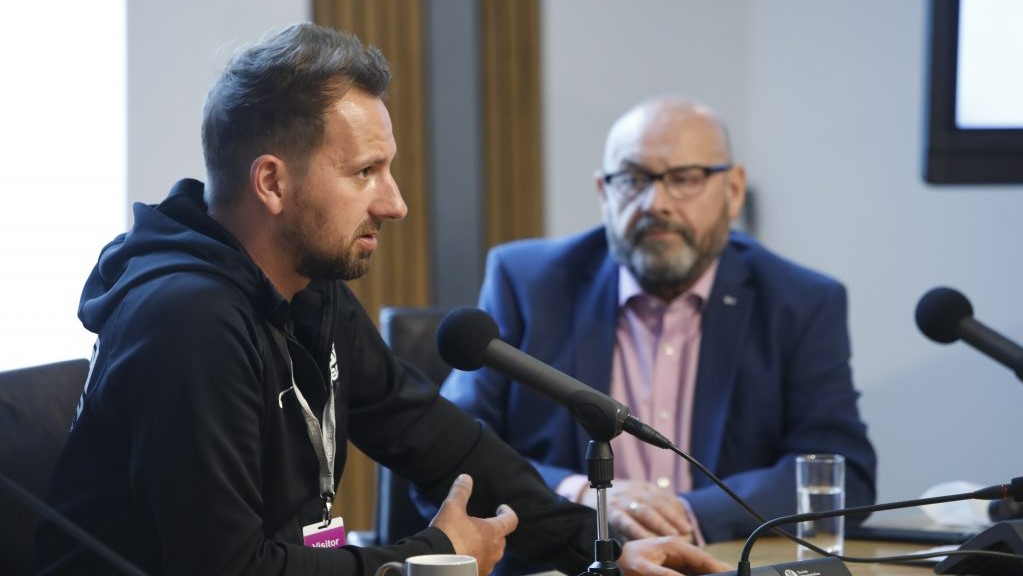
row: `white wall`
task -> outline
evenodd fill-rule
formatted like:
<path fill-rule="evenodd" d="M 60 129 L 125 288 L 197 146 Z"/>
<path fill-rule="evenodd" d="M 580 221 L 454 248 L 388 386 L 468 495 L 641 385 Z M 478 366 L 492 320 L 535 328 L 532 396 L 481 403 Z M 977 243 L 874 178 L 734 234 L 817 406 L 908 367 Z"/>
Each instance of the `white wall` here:
<path fill-rule="evenodd" d="M 679 1 L 545 0 L 543 5 L 545 74 L 547 233 L 553 236 L 573 232 L 600 222 L 591 180 L 600 160 L 604 135 L 614 118 L 635 101 L 661 91 L 685 92 L 714 106 L 730 123 L 738 161 L 746 162 L 756 195 L 760 239 L 776 251 L 841 279 L 849 289 L 855 377 L 869 431 L 879 453 L 879 500 L 915 497 L 934 484 L 956 478 L 992 484 L 1023 474 L 1015 449 L 1023 387 L 1010 372 L 960 342 L 946 348 L 926 340 L 916 329 L 912 315 L 918 298 L 935 284 L 957 287 L 972 300 L 977 318 L 1017 341 L 1023 341 L 1023 320 L 1017 295 L 1023 274 L 1015 262 L 1023 236 L 1018 220 L 1023 210 L 1023 186 L 933 187 L 922 182 L 926 80 L 927 1 L 923 0 L 775 0 Z"/>
<path fill-rule="evenodd" d="M 748 41 L 744 32 L 745 3 L 740 0 L 543 0 L 541 9 L 543 71 L 545 223 L 547 232 L 555 235 L 584 229 L 601 221 L 594 183 L 594 172 L 601 167 L 605 135 L 612 122 L 625 110 L 644 98 L 663 92 L 678 92 L 706 102 L 731 121 L 735 152 L 742 155 L 747 143 L 741 132 L 745 125 L 745 57 Z"/>
<path fill-rule="evenodd" d="M 177 180 L 186 177 L 206 179 L 201 148 L 201 108 L 208 89 L 232 54 L 241 48 L 257 41 L 268 31 L 312 18 L 309 0 L 218 0 L 214 2 L 199 0 L 157 1 L 128 1 L 128 196 L 130 201 L 160 202 Z"/>
<path fill-rule="evenodd" d="M 4 103 L 0 108 L 0 154 L 5 159 L 3 208 L 0 212 L 0 321 L 0 371 L 89 356 L 94 337 L 81 326 L 76 314 L 82 287 L 102 246 L 123 229 L 125 174 L 125 6 L 118 2 L 85 3 L 74 0 L 53 0 L 45 2 L 0 2 L 0 21 L 10 23 L 0 39 L 3 69 L 0 85 Z M 46 22 L 45 42 L 39 27 L 30 24 Z"/>

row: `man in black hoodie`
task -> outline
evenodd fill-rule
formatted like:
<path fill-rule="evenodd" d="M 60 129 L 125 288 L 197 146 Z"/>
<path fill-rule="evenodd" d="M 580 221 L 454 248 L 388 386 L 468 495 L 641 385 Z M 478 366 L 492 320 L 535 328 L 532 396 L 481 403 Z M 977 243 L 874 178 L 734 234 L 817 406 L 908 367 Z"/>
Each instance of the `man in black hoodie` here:
<path fill-rule="evenodd" d="M 105 247 L 84 288 L 78 316 L 96 336 L 90 375 L 48 498 L 58 510 L 151 575 L 370 575 L 381 563 L 423 553 L 455 552 L 475 556 L 484 575 L 508 549 L 526 560 L 577 573 L 590 562 L 595 529 L 592 512 L 550 493 L 535 470 L 492 434 L 437 395 L 436 389 L 395 359 L 344 282 L 366 273 L 383 221 L 403 219 L 407 209 L 389 170 L 397 149 L 383 99 L 390 75 L 385 58 L 353 37 L 306 23 L 290 27 L 235 57 L 211 90 L 204 108 L 203 137 L 208 183 L 182 179 L 159 206 L 134 206 L 134 226 Z M 317 548 L 304 541 L 304 532 L 327 518 L 349 439 L 373 458 L 412 479 L 432 501 L 443 502 L 430 527 L 393 546 L 377 548 Z M 698 574 L 727 567 L 678 539 L 664 538 L 627 544 L 618 563 L 628 574 L 671 574 L 663 566 Z M 43 524 L 37 538 L 36 563 L 39 574 L 115 574 L 119 572 L 51 524 Z"/>

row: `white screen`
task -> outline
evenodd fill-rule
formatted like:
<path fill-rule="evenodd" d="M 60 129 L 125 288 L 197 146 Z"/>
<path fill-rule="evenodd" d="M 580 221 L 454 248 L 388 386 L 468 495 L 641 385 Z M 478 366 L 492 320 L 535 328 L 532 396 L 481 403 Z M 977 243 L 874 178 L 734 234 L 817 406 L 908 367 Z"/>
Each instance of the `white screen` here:
<path fill-rule="evenodd" d="M 102 246 L 125 228 L 126 218 L 126 99 L 125 5 L 123 0 L 88 2 L 77 0 L 6 0 L 0 4 L 0 20 L 7 24 L 0 40 L 5 72 L 0 77 L 3 100 L 0 110 L 0 148 L 6 165 L 0 213 L 0 307 L 0 370 L 89 356 L 94 336 L 83 328 L 76 315 L 81 288 Z"/>
<path fill-rule="evenodd" d="M 1023 128 L 1023 3 L 1019 0 L 961 0 L 960 5 L 957 82 L 956 87 L 956 126 L 966 129 Z"/>

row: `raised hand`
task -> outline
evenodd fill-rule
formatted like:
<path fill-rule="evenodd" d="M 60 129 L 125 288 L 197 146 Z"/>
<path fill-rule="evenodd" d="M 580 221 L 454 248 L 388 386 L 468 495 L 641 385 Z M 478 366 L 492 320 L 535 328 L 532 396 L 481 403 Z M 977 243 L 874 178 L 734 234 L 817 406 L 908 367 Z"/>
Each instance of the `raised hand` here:
<path fill-rule="evenodd" d="M 468 516 L 466 509 L 472 491 L 473 481 L 470 475 L 462 474 L 456 478 L 448 495 L 430 524 L 442 530 L 453 544 L 456 553 L 476 557 L 479 575 L 485 576 L 491 572 L 504 553 L 506 536 L 516 529 L 518 523 L 518 517 L 511 507 L 503 504 L 499 506 L 494 517 L 480 518 Z"/>

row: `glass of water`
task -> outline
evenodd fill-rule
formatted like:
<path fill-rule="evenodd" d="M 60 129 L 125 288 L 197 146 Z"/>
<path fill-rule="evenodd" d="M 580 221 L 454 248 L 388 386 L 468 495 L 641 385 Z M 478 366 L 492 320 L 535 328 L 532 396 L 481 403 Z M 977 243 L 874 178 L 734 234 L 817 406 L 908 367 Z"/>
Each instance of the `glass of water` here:
<path fill-rule="evenodd" d="M 796 457 L 797 513 L 813 513 L 839 509 L 845 507 L 845 461 L 843 455 L 833 454 L 805 454 Z M 844 535 L 844 518 L 841 516 L 797 523 L 797 536 L 829 552 L 841 555 L 843 551 Z M 805 546 L 798 546 L 798 559 L 803 560 L 820 556 Z"/>

